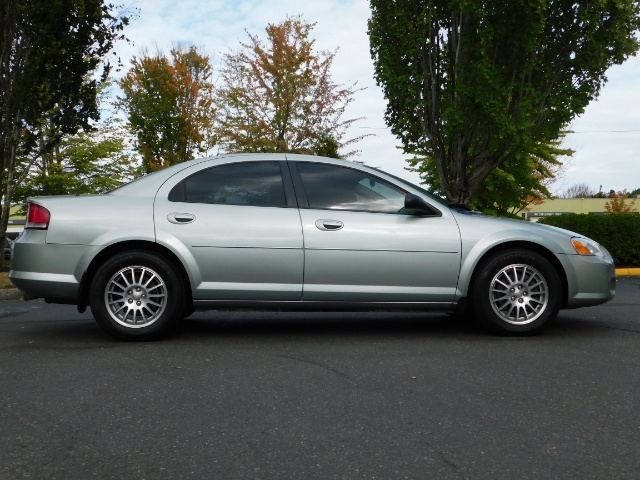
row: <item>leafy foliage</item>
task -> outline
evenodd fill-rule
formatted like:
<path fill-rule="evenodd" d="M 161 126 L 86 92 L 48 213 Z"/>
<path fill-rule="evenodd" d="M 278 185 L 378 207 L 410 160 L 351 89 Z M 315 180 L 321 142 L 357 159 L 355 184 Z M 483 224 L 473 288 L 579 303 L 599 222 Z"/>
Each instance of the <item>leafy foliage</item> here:
<path fill-rule="evenodd" d="M 289 152 L 315 154 L 337 157 L 341 148 L 357 141 L 362 137 L 342 142 L 346 129 L 358 119 L 341 120 L 342 115 L 356 92 L 355 85 L 337 85 L 331 80 L 330 71 L 336 52 L 314 52 L 314 41 L 309 38 L 315 24 L 306 23 L 299 17 L 287 17 L 281 24 L 268 24 L 266 29 L 267 41 L 266 45 L 256 36 L 249 34 L 249 41 L 241 44 L 238 50 L 225 55 L 225 64 L 221 74 L 222 85 L 217 92 L 217 104 L 219 108 L 219 138 L 229 152 Z"/>
<path fill-rule="evenodd" d="M 144 171 L 149 172 L 194 158 L 196 153 L 203 154 L 214 146 L 213 126 L 215 115 L 213 104 L 212 66 L 209 57 L 202 54 L 194 47 L 186 48 L 176 47 L 171 50 L 169 56 L 159 52 L 154 57 L 143 51 L 141 58 L 133 58 L 133 66 L 127 74 L 119 83 L 124 93 L 123 97 L 119 99 L 119 105 L 127 114 L 132 130 L 136 134 L 138 142 L 137 147 L 142 156 Z"/>
<path fill-rule="evenodd" d="M 76 132 L 80 127 L 87 128 L 90 119 L 97 119 L 96 97 L 100 83 L 106 79 L 110 69 L 110 63 L 103 64 L 101 76 L 95 79 L 91 76 L 99 67 L 128 21 L 126 17 L 117 18 L 112 12 L 114 7 L 99 0 L 5 0 L 1 13 L 2 19 L 0 78 L 0 169 L 4 170 L 17 150 L 27 152 L 35 147 L 44 113 L 61 135 Z M 57 139 L 53 138 L 44 146 L 50 149 Z"/>
<path fill-rule="evenodd" d="M 515 216 L 530 203 L 538 203 L 552 196 L 547 188 L 561 171 L 563 166 L 557 157 L 571 155 L 574 151 L 559 148 L 559 142 L 552 142 L 548 145 L 539 145 L 531 155 L 515 155 L 493 170 L 489 175 L 483 187 L 469 203 L 472 208 L 490 215 L 503 216 Z M 410 170 L 418 172 L 424 182 L 432 186 L 432 190 L 442 196 L 446 195 L 440 187 L 440 178 L 434 161 L 427 161 L 423 158 L 418 157 L 409 160 Z"/>
<path fill-rule="evenodd" d="M 89 132 L 84 132 L 64 138 L 52 152 L 48 152 L 36 158 L 27 158 L 19 162 L 17 172 L 22 179 L 16 189 L 13 200 L 25 204 L 27 197 L 40 195 L 93 194 L 107 191 L 119 186 L 135 177 L 137 173 L 135 161 L 128 153 L 127 135 L 117 121 L 113 120 Z"/>
<path fill-rule="evenodd" d="M 565 214 L 561 215 L 541 218 L 538 223 L 550 225 L 566 229 L 591 238 L 605 247 L 611 254 L 617 267 L 628 266 L 640 266 L 640 215 L 605 215 L 583 214 Z"/>
<path fill-rule="evenodd" d="M 638 50 L 638 40 L 634 34 L 640 25 L 639 6 L 636 0 L 601 0 L 594 2 L 578 2 L 566 0 L 527 1 L 479 0 L 370 0 L 372 14 L 369 23 L 371 52 L 375 65 L 375 77 L 388 101 L 385 118 L 393 133 L 399 137 L 405 151 L 427 164 L 423 170 L 439 177 L 438 187 L 450 201 L 468 203 L 485 188 L 478 198 L 486 197 L 495 179 L 485 182 L 498 167 L 504 174 L 518 176 L 531 170 L 518 171 L 539 154 L 538 150 L 555 142 L 567 124 L 595 98 L 606 79 L 605 72 L 611 65 L 620 63 Z"/>
<path fill-rule="evenodd" d="M 605 203 L 604 207 L 605 211 L 611 214 L 629 214 L 638 211 L 635 207 L 635 200 L 631 200 L 628 204 L 626 201 L 628 197 L 626 190 L 621 191 L 623 192 L 613 192 L 610 197 L 610 200 Z"/>
<path fill-rule="evenodd" d="M 128 21 L 127 17 L 114 15 L 115 7 L 100 0 L 4 0 L 0 15 L 0 169 L 4 197 L 0 225 L 0 243 L 5 235 L 10 205 L 16 183 L 15 172 L 17 157 L 28 157 L 36 149 L 35 155 L 41 155 L 51 151 L 64 135 L 76 133 L 80 128 L 90 129 L 89 121 L 98 117 L 96 97 L 100 84 L 106 79 L 110 69 L 110 63 L 102 63 L 116 40 L 123 38 L 121 32 Z"/>

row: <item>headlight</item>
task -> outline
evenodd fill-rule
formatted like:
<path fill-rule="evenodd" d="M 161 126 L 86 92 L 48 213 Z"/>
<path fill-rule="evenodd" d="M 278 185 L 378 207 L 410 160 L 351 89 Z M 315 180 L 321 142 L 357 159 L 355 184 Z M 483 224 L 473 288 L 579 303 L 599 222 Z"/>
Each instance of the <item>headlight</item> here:
<path fill-rule="evenodd" d="M 602 258 L 604 257 L 603 251 L 597 243 L 591 240 L 584 238 L 575 237 L 570 240 L 574 248 L 579 255 L 596 256 Z"/>

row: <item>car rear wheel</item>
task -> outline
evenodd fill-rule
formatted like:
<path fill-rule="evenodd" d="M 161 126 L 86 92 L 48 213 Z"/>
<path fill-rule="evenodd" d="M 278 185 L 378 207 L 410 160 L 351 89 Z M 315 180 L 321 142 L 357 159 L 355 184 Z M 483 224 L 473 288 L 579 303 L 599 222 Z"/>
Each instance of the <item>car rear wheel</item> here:
<path fill-rule="evenodd" d="M 537 253 L 521 249 L 513 249 L 490 257 L 479 266 L 478 273 L 471 288 L 471 307 L 476 318 L 487 328 L 496 333 L 514 335 L 530 335 L 538 333 L 548 322 L 556 317 L 561 304 L 562 290 L 560 279 L 556 270 L 547 259 Z"/>
<path fill-rule="evenodd" d="M 183 316 L 185 309 L 185 288 L 180 276 L 174 266 L 163 257 L 144 251 L 131 251 L 118 254 L 106 261 L 98 270 L 91 285 L 90 304 L 93 315 L 99 325 L 111 335 L 121 339 L 140 340 L 153 339 L 167 333 Z"/>

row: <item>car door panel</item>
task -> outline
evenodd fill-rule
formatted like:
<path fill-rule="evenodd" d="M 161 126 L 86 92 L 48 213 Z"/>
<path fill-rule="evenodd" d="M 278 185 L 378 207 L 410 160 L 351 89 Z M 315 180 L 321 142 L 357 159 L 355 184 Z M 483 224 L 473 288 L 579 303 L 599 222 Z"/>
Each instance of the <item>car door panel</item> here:
<path fill-rule="evenodd" d="M 304 256 L 302 234 L 299 214 L 297 208 L 242 205 L 232 205 L 177 201 L 170 201 L 168 197 L 175 180 L 171 185 L 161 188 L 157 195 L 154 209 L 156 229 L 161 231 L 163 238 L 168 237 L 167 243 L 176 242 L 185 246 L 198 266 L 200 277 L 192 287 L 194 300 L 245 300 L 286 301 L 301 300 Z M 183 177 L 190 178 L 187 173 Z"/>
<path fill-rule="evenodd" d="M 459 272 L 461 249 L 459 230 L 452 214 L 434 209 L 432 216 L 409 215 L 404 209 L 404 202 L 407 192 L 392 183 L 366 171 L 328 163 L 310 162 L 298 163 L 292 162 L 291 171 L 299 203 L 304 236 L 305 258 L 303 300 L 310 301 L 413 302 L 453 302 Z"/>
<path fill-rule="evenodd" d="M 301 214 L 305 243 L 305 261 L 304 300 L 323 301 L 340 300 L 386 302 L 444 302 L 453 300 L 460 262 L 460 244 L 457 226 L 452 218 L 424 218 L 402 215 L 361 212 L 328 212 L 324 210 L 302 209 Z M 343 228 L 332 231 L 317 229 L 316 221 L 324 216 L 343 223 Z"/>
<path fill-rule="evenodd" d="M 303 255 L 299 214 L 296 209 L 196 204 L 190 204 L 189 213 L 195 216 L 195 220 L 188 224 L 173 224 L 166 219 L 166 215 L 159 214 L 161 229 L 187 245 L 201 271 L 202 283 L 195 288 L 194 296 L 202 300 L 301 300 Z M 157 211 L 161 211 L 158 204 Z"/>

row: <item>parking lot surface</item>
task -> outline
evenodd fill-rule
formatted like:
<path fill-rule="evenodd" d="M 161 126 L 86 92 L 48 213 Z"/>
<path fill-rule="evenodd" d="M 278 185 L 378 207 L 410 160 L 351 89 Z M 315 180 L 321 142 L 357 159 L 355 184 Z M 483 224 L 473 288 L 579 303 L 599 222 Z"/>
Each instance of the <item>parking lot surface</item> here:
<path fill-rule="evenodd" d="M 469 324 L 443 314 L 202 312 L 187 319 L 176 337 L 154 343 L 129 343 L 110 340 L 98 329 L 89 312 L 79 315 L 73 307 L 12 300 L 0 301 L 0 397 L 2 404 L 0 479 L 102 479 L 556 479 L 640 479 L 640 278 L 620 278 L 616 300 L 598 307 L 563 312 L 539 337 L 509 338 L 491 336 Z"/>

